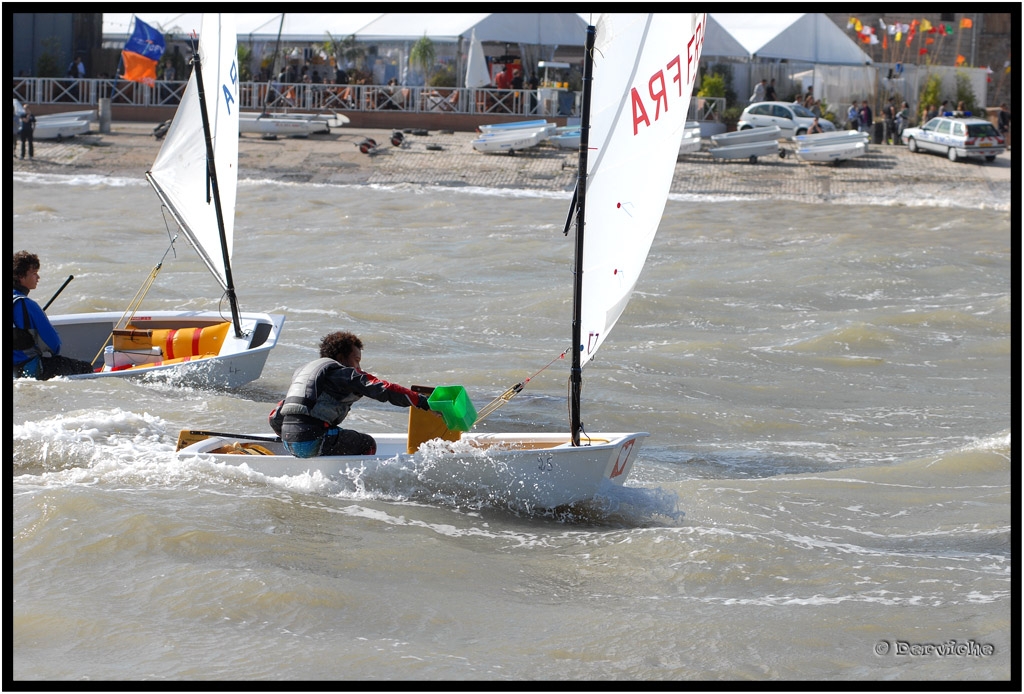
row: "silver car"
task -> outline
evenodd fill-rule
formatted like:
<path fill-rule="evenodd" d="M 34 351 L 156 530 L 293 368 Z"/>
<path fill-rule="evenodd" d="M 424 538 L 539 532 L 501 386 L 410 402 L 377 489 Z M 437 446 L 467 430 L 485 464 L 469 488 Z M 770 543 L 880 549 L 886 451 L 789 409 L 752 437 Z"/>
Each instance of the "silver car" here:
<path fill-rule="evenodd" d="M 922 128 L 906 128 L 902 134 L 902 139 L 907 145 L 910 152 L 931 151 L 946 154 L 951 161 L 969 157 L 982 157 L 989 162 L 1005 151 L 1005 140 L 989 121 L 974 117 L 958 117 L 941 116 L 930 119 Z"/>
<path fill-rule="evenodd" d="M 745 108 L 737 124 L 737 130 L 743 130 L 757 127 L 778 126 L 783 132 L 783 136 L 789 138 L 806 134 L 808 129 L 813 123 L 815 116 L 811 111 L 799 104 L 775 101 L 767 101 L 752 104 Z M 819 123 L 823 131 L 830 132 L 835 130 L 835 126 L 824 117 L 819 117 Z"/>

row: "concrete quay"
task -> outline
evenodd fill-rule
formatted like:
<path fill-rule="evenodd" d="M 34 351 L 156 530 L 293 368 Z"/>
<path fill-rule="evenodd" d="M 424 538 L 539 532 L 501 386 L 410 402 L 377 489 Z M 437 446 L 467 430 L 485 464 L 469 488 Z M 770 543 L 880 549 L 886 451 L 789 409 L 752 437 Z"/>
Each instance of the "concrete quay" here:
<path fill-rule="evenodd" d="M 870 145 L 865 156 L 835 164 L 801 162 L 795 155 L 795 143 L 780 143 L 786 156 L 760 157 L 756 164 L 745 160 L 714 160 L 708 152 L 706 140 L 704 150 L 679 156 L 671 191 L 675 195 L 706 199 L 749 200 L 787 200 L 806 203 L 933 205 L 1010 210 L 1012 193 L 1012 151 L 1007 151 L 990 164 L 980 160 L 953 162 L 937 154 L 911 154 L 905 146 Z M 391 145 L 392 130 L 352 128 L 347 126 L 304 138 L 262 139 L 258 134 L 240 136 L 239 169 L 241 178 L 325 184 L 420 185 L 570 191 L 576 181 L 578 153 L 545 145 L 512 154 L 483 154 L 472 149 L 473 133 L 406 129 L 400 146 Z M 153 123 L 114 122 L 109 133 L 95 132 L 60 142 L 36 141 L 34 159 L 14 159 L 14 171 L 56 174 L 93 174 L 141 178 L 151 165 L 162 143 L 153 136 Z M 379 145 L 364 155 L 358 146 L 370 137 Z"/>

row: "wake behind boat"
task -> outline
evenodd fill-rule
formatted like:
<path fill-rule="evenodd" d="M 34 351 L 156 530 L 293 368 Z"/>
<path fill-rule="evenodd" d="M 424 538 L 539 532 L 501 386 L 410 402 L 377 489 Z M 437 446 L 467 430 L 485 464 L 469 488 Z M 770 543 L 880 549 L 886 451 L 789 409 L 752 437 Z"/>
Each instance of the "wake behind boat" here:
<path fill-rule="evenodd" d="M 552 508 L 588 501 L 626 483 L 647 432 L 591 433 L 584 431 L 581 409 L 582 375 L 624 310 L 640 276 L 663 213 L 673 176 L 705 25 L 703 14 L 607 14 L 587 30 L 579 173 L 564 232 L 573 242 L 563 253 L 576 261 L 571 277 L 574 314 L 564 322 L 571 347 L 562 354 L 571 356 L 568 378 L 569 427 L 565 431 L 497 433 L 479 427 L 486 415 L 510 402 L 531 378 L 516 384 L 479 410 L 479 415 L 459 426 L 416 408 L 410 409 L 408 433 L 376 433 L 377 451 L 373 456 L 329 456 L 301 459 L 290 456 L 273 436 L 228 434 L 194 429 L 182 430 L 177 458 L 210 457 L 221 463 L 247 466 L 273 476 L 316 472 L 333 477 L 352 474 L 371 466 L 392 466 L 396 472 L 440 476 L 445 486 L 481 491 L 516 508 Z M 660 91 L 660 98 L 651 97 L 653 83 L 680 85 Z"/>
<path fill-rule="evenodd" d="M 281 315 L 239 311 L 231 272 L 238 155 L 238 92 L 234 22 L 229 15 L 204 14 L 201 31 L 202 42 L 194 58 L 194 66 L 180 104 L 147 178 L 164 206 L 224 290 L 229 311 L 142 311 L 140 305 L 162 264 L 157 265 L 126 311 L 58 315 L 49 317 L 62 338 L 62 354 L 94 364 L 95 372 L 67 377 L 73 379 L 160 375 L 211 386 L 235 387 L 259 378 L 270 350 L 276 345 L 285 317 Z"/>

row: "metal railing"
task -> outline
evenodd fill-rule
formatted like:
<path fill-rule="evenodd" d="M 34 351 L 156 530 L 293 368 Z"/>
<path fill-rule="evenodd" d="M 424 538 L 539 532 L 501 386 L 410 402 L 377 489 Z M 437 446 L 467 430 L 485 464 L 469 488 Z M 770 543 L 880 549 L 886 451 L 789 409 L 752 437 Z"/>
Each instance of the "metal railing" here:
<path fill-rule="evenodd" d="M 533 91 L 471 88 L 409 87 L 386 85 L 357 85 L 264 83 L 246 82 L 240 85 L 239 102 L 242 110 L 360 111 L 442 112 L 472 114 L 569 116 L 573 113 L 550 112 Z M 19 77 L 14 79 L 14 96 L 23 102 L 34 104 L 61 104 L 96 107 L 100 98 L 109 98 L 112 104 L 145 107 L 178 105 L 186 85 L 185 81 L 156 81 L 153 85 L 112 79 L 83 79 Z"/>
<path fill-rule="evenodd" d="M 412 87 L 389 85 L 350 85 L 262 82 L 245 82 L 240 85 L 239 103 L 243 111 L 285 111 L 330 112 L 338 111 L 436 113 L 529 116 L 578 116 L 578 92 L 561 92 L 552 94 L 551 90 L 525 90 L 474 88 Z M 14 79 L 14 96 L 25 103 L 72 105 L 95 108 L 101 98 L 110 98 L 111 104 L 145 107 L 160 106 L 177 107 L 184 92 L 186 81 L 156 81 L 153 85 L 112 79 L 83 79 L 19 77 Z M 692 98 L 689 110 L 689 120 L 715 120 L 724 108 L 724 99 Z"/>

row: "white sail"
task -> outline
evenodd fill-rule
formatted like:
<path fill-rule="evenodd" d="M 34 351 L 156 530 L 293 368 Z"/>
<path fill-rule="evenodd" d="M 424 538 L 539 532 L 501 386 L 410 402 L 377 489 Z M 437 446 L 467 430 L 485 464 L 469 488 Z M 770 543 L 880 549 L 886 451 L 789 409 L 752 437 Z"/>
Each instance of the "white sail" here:
<path fill-rule="evenodd" d="M 150 181 L 210 270 L 226 290 L 227 279 L 217 215 L 208 174 L 206 141 L 200 108 L 196 73 L 193 69 L 178 109 L 160 151 L 149 173 Z M 213 146 L 216 176 L 222 211 L 224 238 L 229 260 L 233 244 L 234 215 L 236 196 L 239 129 L 238 78 L 235 23 L 232 14 L 204 14 L 199 36 L 199 53 L 206 104 Z"/>
<path fill-rule="evenodd" d="M 466 78 L 466 82 L 465 86 L 468 88 L 477 88 L 484 87 L 490 84 L 491 80 L 481 42 L 476 39 L 475 33 L 475 29 L 472 30 L 470 41 L 470 45 L 467 63 Z"/>
<path fill-rule="evenodd" d="M 672 180 L 698 63 L 706 19 L 704 14 L 616 14 L 601 16 L 596 25 L 585 214 L 581 314 L 581 365 L 592 359 L 625 308 L 643 268 L 662 215 Z"/>

